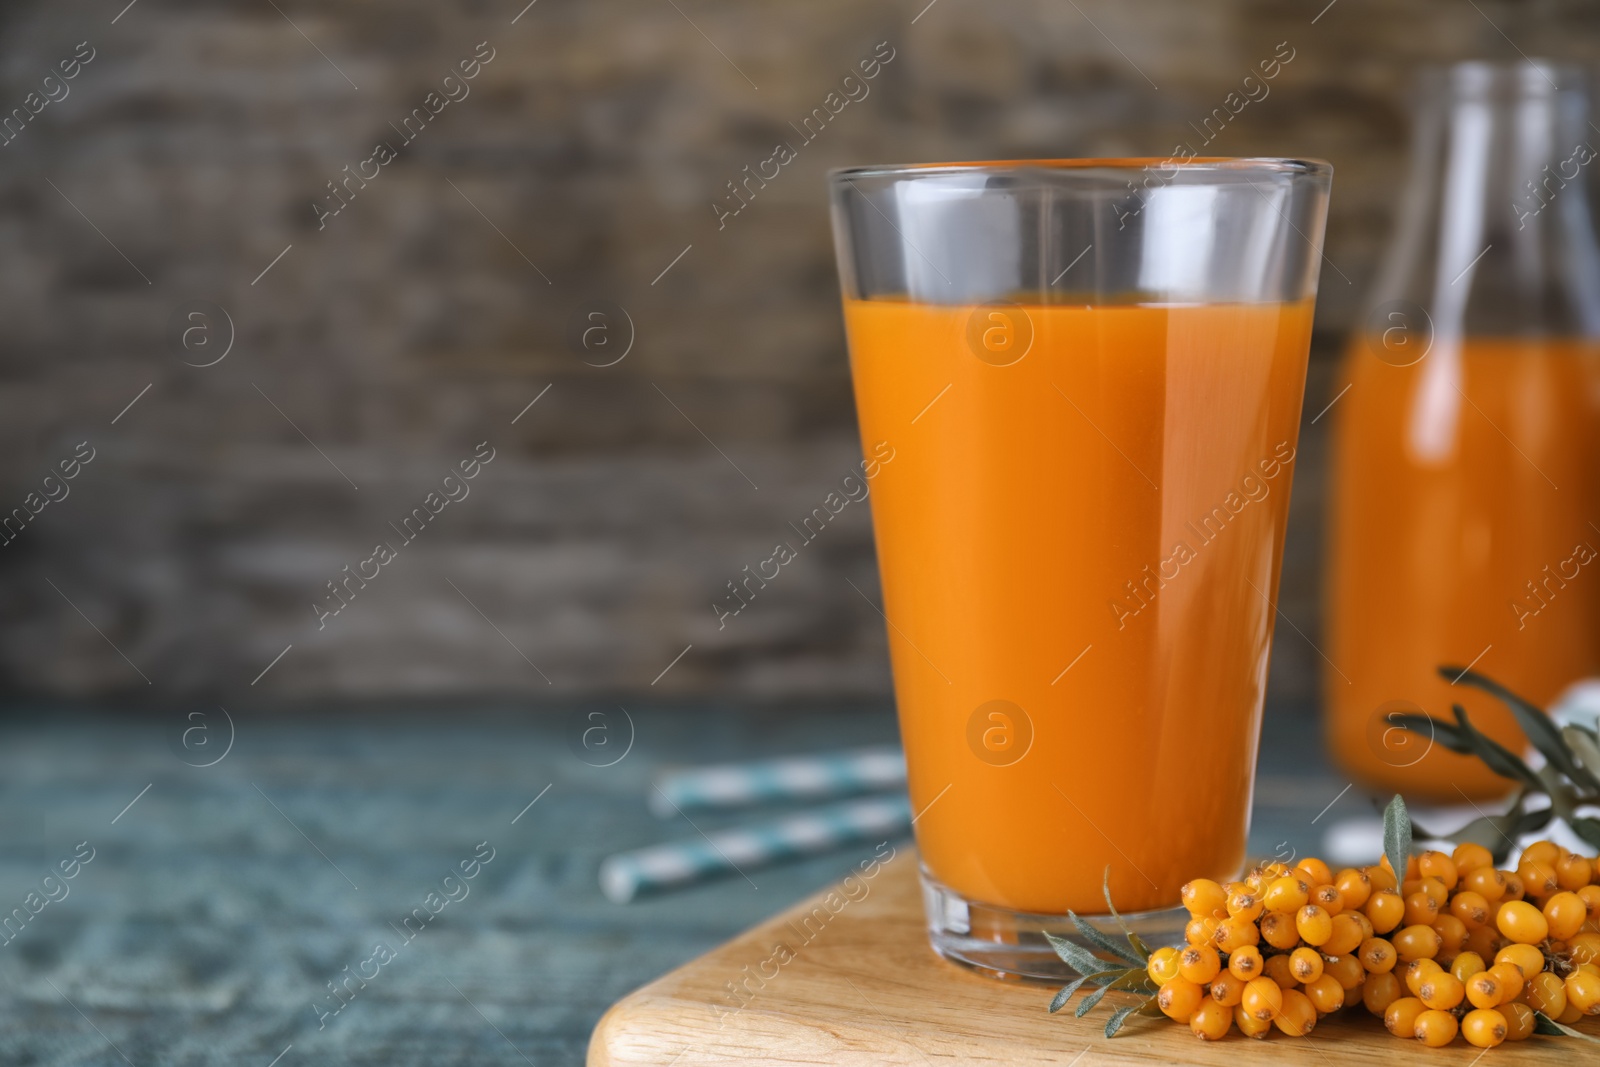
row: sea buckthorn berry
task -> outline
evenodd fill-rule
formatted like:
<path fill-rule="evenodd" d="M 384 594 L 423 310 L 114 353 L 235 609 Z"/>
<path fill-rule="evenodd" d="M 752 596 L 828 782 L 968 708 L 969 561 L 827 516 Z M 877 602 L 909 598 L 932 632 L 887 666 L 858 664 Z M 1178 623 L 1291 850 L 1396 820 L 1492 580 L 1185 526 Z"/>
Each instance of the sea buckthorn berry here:
<path fill-rule="evenodd" d="M 1201 986 L 1180 976 L 1169 980 L 1161 985 L 1157 994 L 1157 1005 L 1162 1012 L 1177 1021 L 1184 1022 L 1199 1006 L 1204 998 Z"/>
<path fill-rule="evenodd" d="M 1579 933 L 1587 918 L 1587 908 L 1583 900 L 1573 891 L 1560 891 L 1550 896 L 1545 902 L 1542 913 L 1548 923 L 1548 936 L 1558 940 L 1567 940 Z"/>
<path fill-rule="evenodd" d="M 1392 889 L 1375 890 L 1364 907 L 1363 912 L 1373 925 L 1376 934 L 1386 934 L 1398 927 L 1404 919 L 1406 909 L 1404 900 Z"/>
<path fill-rule="evenodd" d="M 1362 869 L 1367 876 L 1374 892 L 1385 890 L 1394 890 L 1398 888 L 1398 884 L 1386 863 L 1367 867 Z"/>
<path fill-rule="evenodd" d="M 1436 877 L 1423 877 L 1414 883 L 1416 890 L 1424 892 L 1432 899 L 1442 912 L 1446 910 L 1450 894 L 1450 890 L 1445 885 L 1443 881 Z"/>
<path fill-rule="evenodd" d="M 1496 963 L 1483 973 L 1495 980 L 1500 990 L 1502 1003 L 1512 1000 L 1519 996 L 1525 983 L 1523 971 L 1516 964 L 1508 963 Z"/>
<path fill-rule="evenodd" d="M 1398 973 L 1405 987 L 1412 996 L 1419 996 L 1419 992 L 1422 982 L 1432 975 L 1440 973 L 1442 969 L 1438 963 L 1431 959 L 1423 958 L 1406 963 Z"/>
<path fill-rule="evenodd" d="M 1227 1007 L 1231 1008 L 1241 1002 L 1245 981 L 1235 976 L 1229 970 L 1222 970 L 1209 986 L 1208 991 L 1212 1000 Z"/>
<path fill-rule="evenodd" d="M 1241 996 L 1241 1006 L 1249 1014 L 1258 1020 L 1270 1022 L 1281 1009 L 1283 1001 L 1283 988 L 1270 977 L 1254 978 L 1247 982 Z"/>
<path fill-rule="evenodd" d="M 1549 923 L 1543 914 L 1529 902 L 1519 900 L 1502 905 L 1496 917 L 1497 925 L 1502 934 L 1517 943 L 1531 945 L 1539 943 L 1549 937 Z"/>
<path fill-rule="evenodd" d="M 1291 949 L 1299 944 L 1300 938 L 1293 913 L 1269 912 L 1260 919 L 1258 926 L 1262 940 L 1273 947 L 1282 950 Z"/>
<path fill-rule="evenodd" d="M 1366 938 L 1366 932 L 1362 924 L 1350 915 L 1340 914 L 1332 917 L 1332 933 L 1320 948 L 1323 953 L 1330 956 L 1342 956 L 1354 952 Z"/>
<path fill-rule="evenodd" d="M 1363 1004 L 1370 1014 L 1382 1018 L 1390 1006 L 1401 997 L 1403 990 L 1397 978 L 1391 973 L 1378 973 L 1369 975 L 1362 987 L 1361 995 Z"/>
<path fill-rule="evenodd" d="M 1503 1004 L 1497 1008 L 1505 1020 L 1507 1028 L 1506 1041 L 1524 1041 L 1533 1034 L 1536 1022 L 1533 1011 L 1529 1006 L 1520 1002 L 1512 1001 Z"/>
<path fill-rule="evenodd" d="M 1558 883 L 1563 890 L 1575 891 L 1589 885 L 1593 879 L 1593 866 L 1588 858 L 1578 854 L 1571 854 L 1557 861 L 1555 867 Z"/>
<path fill-rule="evenodd" d="M 1220 962 L 1218 954 L 1215 949 L 1208 945 L 1192 945 L 1181 951 L 1179 959 L 1179 975 L 1188 981 L 1200 985 L 1207 984 L 1215 978 L 1220 970 Z"/>
<path fill-rule="evenodd" d="M 1425 1046 L 1434 1048 L 1446 1046 L 1452 1042 L 1459 1031 L 1459 1025 L 1454 1015 L 1447 1011 L 1434 1009 L 1428 1009 L 1421 1012 L 1416 1018 L 1412 1035 Z"/>
<path fill-rule="evenodd" d="M 1569 1001 L 1563 1011 L 1555 1017 L 1555 1021 L 1564 1025 L 1571 1026 L 1584 1019 L 1584 1013 L 1579 1010 Z"/>
<path fill-rule="evenodd" d="M 1475 843 L 1468 842 L 1457 846 L 1451 855 L 1459 874 L 1464 875 L 1473 870 L 1493 865 L 1493 857 L 1488 849 Z"/>
<path fill-rule="evenodd" d="M 1536 974 L 1529 978 L 1522 995 L 1523 999 L 1530 1007 L 1553 1018 L 1559 1017 L 1567 1008 L 1567 999 L 1564 982 L 1553 973 L 1547 971 Z"/>
<path fill-rule="evenodd" d="M 1468 933 L 1466 926 L 1462 921 L 1451 915 L 1446 914 L 1439 916 L 1434 922 L 1432 926 L 1441 939 L 1440 957 L 1453 957 L 1463 950 Z"/>
<path fill-rule="evenodd" d="M 1424 978 L 1418 990 L 1418 997 L 1431 1009 L 1448 1010 L 1460 1004 L 1465 997 L 1464 984 L 1452 974 L 1442 971 Z"/>
<path fill-rule="evenodd" d="M 1231 1030 L 1233 1022 L 1233 1013 L 1231 1008 L 1215 1002 L 1202 1004 L 1189 1018 L 1189 1025 L 1192 1033 L 1204 1040 L 1212 1041 L 1221 1039 Z"/>
<path fill-rule="evenodd" d="M 1320 1015 L 1325 1015 L 1342 1008 L 1345 1002 L 1346 990 L 1333 975 L 1325 973 L 1316 979 L 1305 984 L 1303 992 Z"/>
<path fill-rule="evenodd" d="M 1158 985 L 1179 975 L 1179 951 L 1171 947 L 1163 947 L 1152 952 L 1147 964 L 1147 974 Z"/>
<path fill-rule="evenodd" d="M 1271 1018 L 1259 1019 L 1248 1013 L 1242 1004 L 1233 1009 L 1234 1022 L 1241 1033 L 1248 1037 L 1262 1040 L 1272 1028 Z"/>
<path fill-rule="evenodd" d="M 1465 890 L 1455 894 L 1450 901 L 1448 908 L 1449 913 L 1464 923 L 1470 932 L 1486 925 L 1490 918 L 1488 901 L 1480 894 L 1469 890 Z"/>
<path fill-rule="evenodd" d="M 1185 935 L 1190 945 L 1209 945 L 1213 943 L 1216 930 L 1222 920 L 1212 916 L 1193 918 L 1186 926 Z"/>
<path fill-rule="evenodd" d="M 1252 921 L 1259 917 L 1264 909 L 1261 898 L 1253 892 L 1236 890 L 1229 895 L 1226 906 L 1229 917 L 1242 918 Z"/>
<path fill-rule="evenodd" d="M 1315 948 L 1301 947 L 1291 953 L 1289 959 L 1290 972 L 1297 981 L 1303 984 L 1307 984 L 1322 976 L 1324 969 L 1324 960 Z"/>
<path fill-rule="evenodd" d="M 1263 958 L 1258 948 L 1252 945 L 1246 945 L 1229 954 L 1227 970 L 1241 980 L 1248 981 L 1262 975 Z"/>
<path fill-rule="evenodd" d="M 1576 890 L 1577 895 L 1584 901 L 1588 914 L 1588 923 L 1600 922 L 1600 884 L 1590 884 Z"/>
<path fill-rule="evenodd" d="M 1283 1003 L 1279 1013 L 1272 1019 L 1277 1027 L 1290 1036 L 1305 1036 L 1314 1029 L 1317 1019 L 1317 1010 L 1308 997 L 1296 988 L 1283 991 Z"/>
<path fill-rule="evenodd" d="M 1483 897 L 1487 903 L 1492 904 L 1501 900 L 1507 891 L 1507 880 L 1505 874 L 1491 866 L 1482 866 L 1467 872 L 1458 883 L 1458 890 L 1474 892 Z"/>
<path fill-rule="evenodd" d="M 1181 901 L 1194 917 L 1216 917 L 1219 911 L 1226 913 L 1227 894 L 1219 884 L 1213 880 L 1201 878 L 1193 880 L 1185 884 L 1180 891 Z"/>
<path fill-rule="evenodd" d="M 1441 946 L 1441 939 L 1431 926 L 1418 924 L 1408 926 L 1395 933 L 1391 939 L 1400 960 L 1407 962 L 1424 958 L 1433 959 L 1438 953 Z"/>
<path fill-rule="evenodd" d="M 1266 957 L 1263 966 L 1263 976 L 1273 981 L 1283 989 L 1294 988 L 1298 983 L 1291 972 L 1289 956 L 1285 954 Z"/>
<path fill-rule="evenodd" d="M 1495 960 L 1496 964 L 1508 963 L 1516 966 L 1522 973 L 1525 981 L 1543 970 L 1545 962 L 1543 954 L 1538 948 L 1527 944 L 1515 943 L 1502 948 L 1496 955 Z"/>
<path fill-rule="evenodd" d="M 1455 888 L 1458 878 L 1458 867 L 1450 856 L 1438 851 L 1425 851 L 1418 858 L 1418 870 L 1424 878 L 1437 878 L 1448 889 Z"/>
<path fill-rule="evenodd" d="M 1587 1015 L 1600 1014 L 1600 975 L 1582 971 L 1577 971 L 1565 977 L 1564 986 L 1568 1003 Z"/>
<path fill-rule="evenodd" d="M 1398 883 L 1405 880 L 1417 877 L 1417 858 L 1414 854 L 1407 857 L 1404 872 L 1392 872 L 1387 855 L 1380 859 L 1379 866 L 1394 873 Z"/>
<path fill-rule="evenodd" d="M 1430 925 L 1439 917 L 1439 907 L 1437 902 L 1423 890 L 1417 890 L 1404 898 L 1405 907 L 1403 921 L 1405 925 Z"/>
<path fill-rule="evenodd" d="M 1222 921 L 1218 926 L 1214 936 L 1213 945 L 1219 952 L 1230 954 L 1241 948 L 1258 944 L 1260 939 L 1260 932 L 1254 920 L 1239 915 Z"/>
<path fill-rule="evenodd" d="M 1508 942 L 1492 924 L 1470 931 L 1463 945 L 1463 949 L 1475 952 L 1487 961 L 1492 960 L 1498 951 Z"/>
<path fill-rule="evenodd" d="M 1505 1017 L 1496 1009 L 1480 1007 L 1466 1014 L 1461 1021 L 1460 1026 L 1461 1034 L 1466 1041 L 1473 1046 L 1486 1049 L 1498 1046 L 1507 1038 L 1508 1028 Z"/>
<path fill-rule="evenodd" d="M 1487 965 L 1480 954 L 1472 951 L 1463 951 L 1457 955 L 1448 968 L 1453 975 L 1464 982 L 1474 975 L 1487 970 Z"/>
<path fill-rule="evenodd" d="M 1314 887 L 1309 895 L 1309 903 L 1320 907 L 1331 916 L 1339 914 L 1343 909 L 1342 897 L 1336 886 L 1330 883 L 1326 883 Z"/>
<path fill-rule="evenodd" d="M 1301 939 L 1311 946 L 1321 945 L 1332 936 L 1332 917 L 1326 909 L 1316 904 L 1308 904 L 1296 913 L 1295 925 Z"/>
<path fill-rule="evenodd" d="M 1408 1038 L 1415 1036 L 1415 1024 L 1418 1017 L 1427 1009 L 1421 1001 L 1414 997 L 1402 997 L 1391 1002 L 1384 1015 L 1385 1026 L 1395 1036 Z"/>
<path fill-rule="evenodd" d="M 1303 874 L 1312 887 L 1316 887 L 1332 883 L 1334 879 L 1332 872 L 1326 863 L 1320 859 L 1313 857 L 1307 857 L 1299 861 L 1295 869 Z"/>
<path fill-rule="evenodd" d="M 1504 894 L 1500 899 L 1504 901 L 1522 900 L 1527 894 L 1524 882 L 1520 875 L 1513 872 L 1501 871 L 1505 884 Z"/>
<path fill-rule="evenodd" d="M 1354 868 L 1346 868 L 1335 875 L 1334 884 L 1340 892 L 1344 910 L 1348 911 L 1361 908 L 1372 893 L 1372 882 L 1365 872 Z"/>
<path fill-rule="evenodd" d="M 1569 949 L 1573 960 L 1579 964 L 1600 962 L 1600 933 L 1584 932 L 1575 936 L 1570 940 Z"/>
<path fill-rule="evenodd" d="M 1553 866 L 1543 863 L 1532 863 L 1525 860 L 1519 865 L 1516 873 L 1522 880 L 1528 898 L 1541 899 L 1559 890 L 1560 886 Z"/>
<path fill-rule="evenodd" d="M 1324 960 L 1324 974 L 1333 976 L 1347 992 L 1357 989 L 1365 979 L 1366 973 L 1358 957 L 1352 953 Z"/>
<path fill-rule="evenodd" d="M 1505 998 L 1504 991 L 1497 977 L 1486 970 L 1470 976 L 1465 983 L 1466 998 L 1475 1008 L 1492 1008 L 1498 1006 Z"/>
<path fill-rule="evenodd" d="M 1361 910 L 1354 910 L 1341 913 L 1347 915 L 1354 919 L 1360 926 L 1363 932 L 1363 940 L 1374 936 L 1375 932 L 1371 921 Z"/>
<path fill-rule="evenodd" d="M 1356 951 L 1364 969 L 1373 974 L 1389 973 L 1394 969 L 1398 958 L 1392 944 L 1386 939 L 1373 937 L 1364 941 Z"/>
<path fill-rule="evenodd" d="M 1519 858 L 1519 865 L 1531 863 L 1538 863 L 1552 865 L 1558 860 L 1562 852 L 1561 847 L 1551 840 L 1540 840 L 1531 844 L 1524 849 Z"/>
<path fill-rule="evenodd" d="M 1268 912 L 1293 912 L 1306 905 L 1309 901 L 1310 885 L 1300 877 L 1291 875 L 1277 878 L 1267 886 L 1263 893 L 1263 904 Z"/>

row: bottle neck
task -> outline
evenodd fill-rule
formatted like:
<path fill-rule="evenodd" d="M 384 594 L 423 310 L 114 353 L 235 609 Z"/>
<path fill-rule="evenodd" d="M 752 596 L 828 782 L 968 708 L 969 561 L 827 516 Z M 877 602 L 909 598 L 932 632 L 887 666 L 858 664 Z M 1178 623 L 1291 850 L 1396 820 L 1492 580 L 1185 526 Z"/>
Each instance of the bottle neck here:
<path fill-rule="evenodd" d="M 1579 75 L 1543 64 L 1500 66 L 1467 63 L 1438 75 L 1427 85 L 1417 112 L 1412 144 L 1412 170 L 1400 206 L 1400 220 L 1376 290 L 1374 304 L 1400 296 L 1426 308 L 1437 336 L 1498 335 L 1600 335 L 1600 252 L 1588 193 L 1600 135 L 1590 126 L 1588 93 Z"/>

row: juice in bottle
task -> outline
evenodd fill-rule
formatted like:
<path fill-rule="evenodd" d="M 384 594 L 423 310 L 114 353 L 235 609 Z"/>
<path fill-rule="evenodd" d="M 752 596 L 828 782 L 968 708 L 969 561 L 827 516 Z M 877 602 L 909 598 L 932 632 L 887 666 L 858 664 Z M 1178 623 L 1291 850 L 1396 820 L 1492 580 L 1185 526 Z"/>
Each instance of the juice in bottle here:
<path fill-rule="evenodd" d="M 1242 863 L 1312 316 L 1311 303 L 962 307 L 883 299 L 846 299 L 845 316 L 864 452 L 892 456 L 874 479 L 871 501 L 918 848 L 930 876 L 969 899 L 1026 912 L 1100 914 L 1104 868 L 1119 911 L 1170 907 L 1189 878 L 1235 876 Z M 992 330 L 1015 331 L 1001 358 L 974 341 Z"/>
<path fill-rule="evenodd" d="M 1357 339 L 1343 364 L 1349 387 L 1337 406 L 1328 586 L 1329 624 L 1327 655 L 1336 668 L 1323 674 L 1330 747 L 1342 766 L 1368 784 L 1448 803 L 1505 793 L 1513 786 L 1481 763 L 1392 728 L 1390 713 L 1421 711 L 1450 722 L 1452 704 L 1462 704 L 1478 727 L 1515 752 L 1527 745 L 1510 712 L 1494 698 L 1438 676 L 1438 665 L 1468 665 L 1544 707 L 1568 684 L 1600 668 L 1600 409 L 1600 343 L 1570 339 L 1468 338 L 1454 344 L 1436 343 L 1426 357 L 1404 367 L 1374 356 L 1383 346 L 1372 338 Z"/>

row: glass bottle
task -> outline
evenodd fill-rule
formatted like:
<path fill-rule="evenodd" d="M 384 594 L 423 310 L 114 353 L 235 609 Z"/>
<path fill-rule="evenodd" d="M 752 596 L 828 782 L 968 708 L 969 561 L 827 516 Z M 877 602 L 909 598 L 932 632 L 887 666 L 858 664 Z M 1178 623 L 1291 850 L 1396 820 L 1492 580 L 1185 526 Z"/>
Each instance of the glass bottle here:
<path fill-rule="evenodd" d="M 1600 659 L 1600 321 L 1600 257 L 1587 189 L 1600 135 L 1589 123 L 1588 79 L 1582 70 L 1541 61 L 1510 63 L 1469 62 L 1429 72 L 1423 77 L 1406 184 L 1390 246 L 1336 382 L 1335 418 L 1324 684 L 1327 735 L 1334 759 L 1359 782 L 1427 799 L 1458 802 L 1505 794 L 1514 787 L 1475 760 L 1393 726 L 1393 713 L 1423 711 L 1447 722 L 1458 703 L 1482 731 L 1517 752 L 1526 745 L 1511 716 L 1498 702 L 1458 678 L 1468 666 L 1544 707 L 1569 683 L 1595 670 Z"/>

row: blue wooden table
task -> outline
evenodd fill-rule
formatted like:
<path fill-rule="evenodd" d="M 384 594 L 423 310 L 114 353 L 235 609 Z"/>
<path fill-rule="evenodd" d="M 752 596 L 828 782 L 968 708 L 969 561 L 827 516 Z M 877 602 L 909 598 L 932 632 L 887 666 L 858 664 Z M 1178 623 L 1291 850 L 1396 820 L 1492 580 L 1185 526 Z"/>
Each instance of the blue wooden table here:
<path fill-rule="evenodd" d="M 0 934 L 0 1063 L 147 1067 L 462 1064 L 580 1064 L 593 1023 L 621 995 L 840 876 L 849 857 L 821 857 L 619 907 L 599 896 L 595 868 L 608 852 L 696 833 L 684 820 L 660 822 L 644 806 L 649 779 L 662 766 L 818 751 L 893 739 L 893 717 L 885 707 L 636 707 L 536 708 L 511 706 L 228 710 L 196 705 L 170 711 L 12 706 L 0 721 L 0 916 L 11 916 Z M 1371 810 L 1357 789 L 1338 797 L 1334 815 L 1318 816 L 1347 784 L 1321 763 L 1307 708 L 1269 708 L 1251 847 L 1315 849 L 1332 817 Z M 577 739 L 599 720 L 612 730 L 610 749 L 585 748 Z M 695 816 L 707 831 L 738 819 Z"/>

